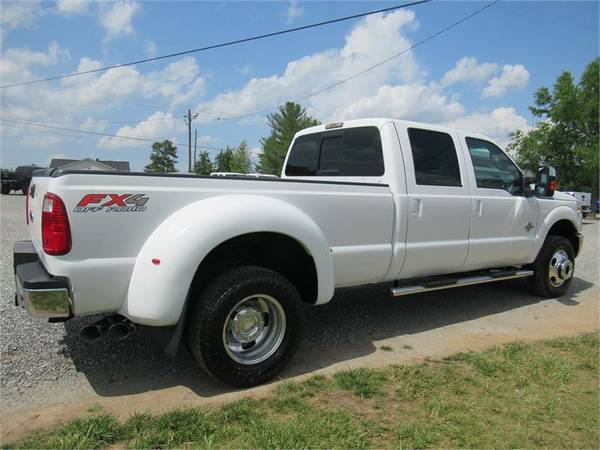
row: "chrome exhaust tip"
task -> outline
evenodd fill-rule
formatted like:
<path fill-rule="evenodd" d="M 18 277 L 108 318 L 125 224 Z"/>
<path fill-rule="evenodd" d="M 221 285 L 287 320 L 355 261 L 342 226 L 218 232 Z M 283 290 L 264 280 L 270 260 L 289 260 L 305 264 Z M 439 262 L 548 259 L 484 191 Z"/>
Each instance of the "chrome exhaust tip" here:
<path fill-rule="evenodd" d="M 108 336 L 115 341 L 119 341 L 127 339 L 136 329 L 135 325 L 127 319 L 125 319 L 120 322 L 116 323 L 112 325 L 108 328 Z"/>
<path fill-rule="evenodd" d="M 102 328 L 96 324 L 91 324 L 93 325 L 88 325 L 84 327 L 80 330 L 80 338 L 87 342 L 93 342 L 100 338 L 103 334 Z"/>
<path fill-rule="evenodd" d="M 128 319 L 120 315 L 112 315 L 103 318 L 92 324 L 83 327 L 80 331 L 80 338 L 87 342 L 94 342 L 108 332 L 110 337 L 117 340 L 121 340 L 126 338 L 132 330 L 128 331 L 115 329 L 113 333 L 109 332 L 113 327 L 121 325 L 127 328 L 127 323 L 131 324 L 130 327 L 136 328 Z"/>

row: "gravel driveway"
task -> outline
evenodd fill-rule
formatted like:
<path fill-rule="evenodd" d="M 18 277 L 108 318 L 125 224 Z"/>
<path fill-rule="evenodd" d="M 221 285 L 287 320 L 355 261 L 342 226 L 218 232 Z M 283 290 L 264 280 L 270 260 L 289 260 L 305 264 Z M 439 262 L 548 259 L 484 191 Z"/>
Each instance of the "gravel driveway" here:
<path fill-rule="evenodd" d="M 585 249 L 577 261 L 576 275 L 569 294 L 559 300 L 544 300 L 531 295 L 523 280 L 422 294 L 393 300 L 379 289 L 360 289 L 336 298 L 330 304 L 316 308 L 307 307 L 307 326 L 304 340 L 293 362 L 283 375 L 287 377 L 303 376 L 315 371 L 328 372 L 358 365 L 378 366 L 440 356 L 458 351 L 482 348 L 496 343 L 519 339 L 533 339 L 596 330 L 598 326 L 598 221 L 584 225 Z M 0 383 L 2 402 L 0 409 L 1 424 L 5 432 L 42 424 L 39 411 L 44 408 L 65 418 L 97 402 L 119 414 L 119 404 L 124 414 L 136 410 L 172 407 L 235 395 L 252 395 L 265 387 L 240 392 L 231 390 L 207 378 L 190 359 L 174 362 L 163 355 L 148 333 L 142 330 L 120 344 L 104 338 L 93 344 L 83 344 L 77 337 L 79 329 L 94 318 L 73 319 L 63 324 L 52 324 L 30 318 L 22 309 L 14 307 L 14 292 L 12 268 L 12 242 L 28 238 L 24 220 L 24 198 L 21 194 L 1 197 L 1 294 L 0 317 L 1 354 Z M 393 351 L 381 351 L 382 344 L 391 347 Z M 16 412 L 21 419 L 15 422 Z"/>

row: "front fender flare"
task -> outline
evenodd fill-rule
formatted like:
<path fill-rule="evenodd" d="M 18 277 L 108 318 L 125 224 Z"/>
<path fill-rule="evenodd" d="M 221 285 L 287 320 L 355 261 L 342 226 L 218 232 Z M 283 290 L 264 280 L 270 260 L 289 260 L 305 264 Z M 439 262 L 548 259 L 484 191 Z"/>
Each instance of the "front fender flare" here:
<path fill-rule="evenodd" d="M 548 234 L 553 225 L 562 220 L 567 220 L 572 223 L 575 229 L 579 232 L 581 227 L 579 223 L 577 213 L 570 207 L 562 205 L 551 210 L 546 216 L 543 221 L 537 229 L 533 248 L 528 259 L 530 262 L 534 261 L 543 245 Z"/>
<path fill-rule="evenodd" d="M 334 269 L 328 243 L 320 228 L 308 215 L 296 207 L 280 199 L 255 195 L 222 195 L 198 201 L 182 208 L 162 222 L 149 237 L 138 254 L 130 281 L 126 298 L 119 312 L 137 323 L 154 326 L 176 325 L 180 317 L 196 270 L 208 253 L 220 244 L 234 237 L 255 232 L 272 232 L 286 235 L 298 241 L 313 258 L 317 275 L 317 304 L 325 303 L 332 298 L 334 290 Z M 152 263 L 154 258 L 160 260 L 159 264 Z"/>

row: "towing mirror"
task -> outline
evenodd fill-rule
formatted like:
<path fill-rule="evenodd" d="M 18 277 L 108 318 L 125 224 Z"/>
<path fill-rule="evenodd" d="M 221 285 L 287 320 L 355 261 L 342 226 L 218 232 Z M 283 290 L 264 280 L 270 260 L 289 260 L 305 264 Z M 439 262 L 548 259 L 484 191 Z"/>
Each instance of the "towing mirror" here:
<path fill-rule="evenodd" d="M 535 191 L 537 195 L 547 197 L 551 197 L 553 196 L 557 186 L 556 177 L 556 171 L 554 167 L 550 166 L 541 166 L 538 170 L 535 182 Z"/>

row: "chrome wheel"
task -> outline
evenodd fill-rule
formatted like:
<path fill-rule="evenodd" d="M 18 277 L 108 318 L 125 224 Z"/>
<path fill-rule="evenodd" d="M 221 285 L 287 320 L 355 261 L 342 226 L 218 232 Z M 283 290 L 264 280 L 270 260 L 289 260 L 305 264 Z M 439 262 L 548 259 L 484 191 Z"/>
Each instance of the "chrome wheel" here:
<path fill-rule="evenodd" d="M 559 287 L 573 276 L 574 265 L 565 250 L 560 249 L 553 254 L 550 260 L 548 276 L 551 285 L 555 287 Z"/>
<path fill-rule="evenodd" d="M 282 306 L 275 298 L 261 293 L 244 298 L 229 312 L 223 328 L 223 342 L 228 355 L 235 361 L 241 364 L 248 365 L 257 364 L 269 358 L 279 347 L 284 337 L 286 328 L 286 317 Z"/>

